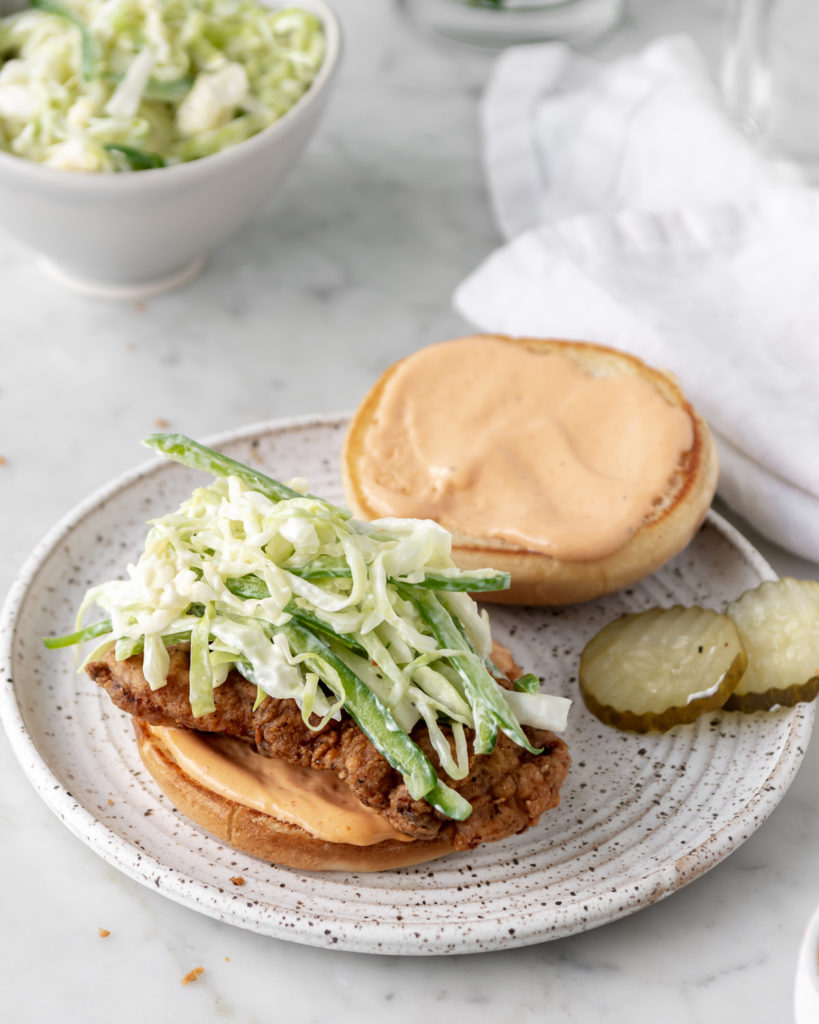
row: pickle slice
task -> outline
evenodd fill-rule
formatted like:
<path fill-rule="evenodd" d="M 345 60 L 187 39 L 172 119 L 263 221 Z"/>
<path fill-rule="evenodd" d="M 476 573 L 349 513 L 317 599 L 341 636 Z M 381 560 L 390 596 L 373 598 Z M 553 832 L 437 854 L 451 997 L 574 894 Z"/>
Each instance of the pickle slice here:
<path fill-rule="evenodd" d="M 813 700 L 819 692 L 819 582 L 783 578 L 776 581 L 764 582 L 729 605 L 725 612 L 736 624 L 748 656 L 748 666 L 742 679 L 724 705 L 726 709 L 747 712 L 770 709 L 777 706 L 791 707 L 799 702 Z"/>
<path fill-rule="evenodd" d="M 588 642 L 581 656 L 579 673 L 580 691 L 589 710 L 604 723 L 625 730 L 640 732 L 665 729 L 694 721 L 701 713 L 722 707 L 742 676 L 747 660 L 736 626 L 726 615 L 698 607 L 675 607 L 625 615 L 606 626 Z"/>

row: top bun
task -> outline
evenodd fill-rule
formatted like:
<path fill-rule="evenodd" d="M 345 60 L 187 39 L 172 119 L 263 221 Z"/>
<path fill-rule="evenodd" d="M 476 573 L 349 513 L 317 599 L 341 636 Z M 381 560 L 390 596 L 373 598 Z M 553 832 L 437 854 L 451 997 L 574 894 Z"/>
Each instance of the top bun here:
<path fill-rule="evenodd" d="M 516 604 L 555 605 L 584 601 L 627 586 L 647 576 L 684 548 L 702 523 L 715 493 L 719 457 L 707 426 L 672 378 L 629 354 L 600 345 L 572 341 L 479 335 L 430 346 L 391 366 L 376 383 L 354 415 L 343 447 L 342 470 L 347 500 L 353 513 L 364 520 L 394 515 L 436 518 L 453 534 L 453 559 L 464 569 L 490 567 L 511 572 L 511 589 L 480 596 L 488 600 Z M 532 493 L 516 462 L 530 451 L 564 445 L 571 459 L 576 455 L 571 430 L 578 413 L 590 425 L 583 440 L 579 473 L 595 458 L 594 444 L 615 442 L 610 477 L 608 455 L 591 475 L 608 487 L 619 486 L 616 463 L 643 465 L 662 444 L 667 419 L 685 442 L 677 448 L 666 447 L 672 461 L 651 466 L 658 479 L 632 524 L 623 524 L 622 536 L 584 547 L 580 532 L 576 545 L 514 540 L 516 529 L 475 529 L 474 510 L 504 517 L 515 502 L 532 507 Z M 531 410 L 546 406 L 544 383 L 555 370 L 564 375 L 567 368 L 581 380 L 568 430 L 558 421 L 552 440 L 537 433 L 525 437 L 526 417 L 520 418 L 520 438 L 484 448 L 482 457 L 497 463 L 512 446 L 520 488 L 515 481 L 489 488 L 474 464 L 486 424 L 499 410 L 505 411 L 505 427 L 516 421 L 510 411 L 512 399 Z M 465 439 L 476 436 L 475 449 L 463 450 L 464 467 L 446 465 L 443 476 L 455 482 L 440 484 L 440 467 L 435 466 L 427 492 L 408 476 L 401 480 L 420 431 L 412 418 L 430 394 L 447 416 L 436 429 L 443 436 L 464 416 Z M 628 391 L 609 406 L 599 401 L 601 381 L 624 377 Z M 463 412 L 465 394 L 472 392 L 476 383 L 490 386 L 484 403 Z M 460 510 L 430 504 L 429 494 L 458 491 Z M 564 541 L 585 518 L 582 506 L 579 514 L 569 509 L 560 524 Z M 617 507 L 602 490 L 592 499 L 615 512 Z M 537 507 L 552 511 L 552 496 L 547 493 Z M 555 409 L 563 402 L 562 383 L 554 400 Z M 447 464 L 453 461 L 453 447 L 445 445 Z M 631 418 L 635 405 L 640 405 L 639 419 Z M 532 363 L 531 356 L 545 357 L 542 364 Z M 631 461 L 630 447 L 641 450 Z"/>

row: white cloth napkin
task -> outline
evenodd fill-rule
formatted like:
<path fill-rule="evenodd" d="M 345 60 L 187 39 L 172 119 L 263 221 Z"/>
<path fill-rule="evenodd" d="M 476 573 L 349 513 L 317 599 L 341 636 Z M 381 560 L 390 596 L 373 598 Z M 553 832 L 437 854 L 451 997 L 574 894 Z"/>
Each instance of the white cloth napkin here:
<path fill-rule="evenodd" d="M 722 462 L 719 493 L 764 535 L 799 555 L 819 560 L 819 193 L 787 181 L 728 121 L 700 54 L 690 40 L 676 37 L 657 41 L 640 54 L 608 64 L 597 63 L 558 44 L 510 49 L 499 58 L 482 106 L 486 171 L 497 220 L 509 241 L 473 272 L 455 292 L 455 307 L 481 330 L 595 340 L 635 353 L 653 365 L 671 370 L 716 433 Z"/>

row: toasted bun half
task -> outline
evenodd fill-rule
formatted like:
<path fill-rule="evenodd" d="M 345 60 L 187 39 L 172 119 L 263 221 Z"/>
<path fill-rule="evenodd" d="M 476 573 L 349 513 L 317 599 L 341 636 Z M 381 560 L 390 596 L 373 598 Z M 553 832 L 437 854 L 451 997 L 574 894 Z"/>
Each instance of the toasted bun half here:
<path fill-rule="evenodd" d="M 431 860 L 453 852 L 451 841 L 445 836 L 430 840 L 401 841 L 390 839 L 368 846 L 327 842 L 316 838 L 302 828 L 228 799 L 207 788 L 187 774 L 171 756 L 161 737 L 144 722 L 135 718 L 133 722 L 140 756 L 147 770 L 176 809 L 204 829 L 237 850 L 282 866 L 308 871 L 333 871 L 372 872 L 407 866 Z"/>
<path fill-rule="evenodd" d="M 658 493 L 649 514 L 619 549 L 600 557 L 566 560 L 490 537 L 473 536 L 459 529 L 457 523 L 446 523 L 453 536 L 453 558 L 462 569 L 490 567 L 511 572 L 511 589 L 481 595 L 482 599 L 511 604 L 557 605 L 588 600 L 624 587 L 646 577 L 684 548 L 701 524 L 713 499 L 718 477 L 718 454 L 706 423 L 689 404 L 675 380 L 631 355 L 602 345 L 553 339 L 516 338 L 492 335 L 487 337 L 543 355 L 559 353 L 575 362 L 593 378 L 635 374 L 648 382 L 669 405 L 684 411 L 691 419 L 693 443 L 681 458 L 663 493 Z M 392 365 L 375 384 L 354 415 L 345 440 L 342 459 L 343 481 L 348 504 L 355 515 L 366 520 L 397 513 L 373 508 L 367 499 L 372 470 L 368 455 L 371 432 L 379 420 L 387 384 L 401 363 Z M 457 410 L 460 381 L 452 379 L 452 409 Z M 486 495 L 476 495 L 476 500 L 485 501 Z"/>

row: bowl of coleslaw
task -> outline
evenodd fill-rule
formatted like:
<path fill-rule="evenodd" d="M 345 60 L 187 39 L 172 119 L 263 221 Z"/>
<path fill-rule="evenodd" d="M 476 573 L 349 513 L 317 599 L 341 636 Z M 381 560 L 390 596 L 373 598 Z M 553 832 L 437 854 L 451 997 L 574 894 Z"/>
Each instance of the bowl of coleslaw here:
<path fill-rule="evenodd" d="M 0 21 L 0 224 L 39 254 L 45 268 L 64 284 L 91 294 L 128 298 L 166 290 L 190 280 L 201 269 L 206 253 L 251 218 L 283 181 L 312 138 L 330 94 L 342 49 L 339 22 L 324 0 L 296 0 L 287 6 L 276 0 L 31 0 L 32 6 Z"/>

